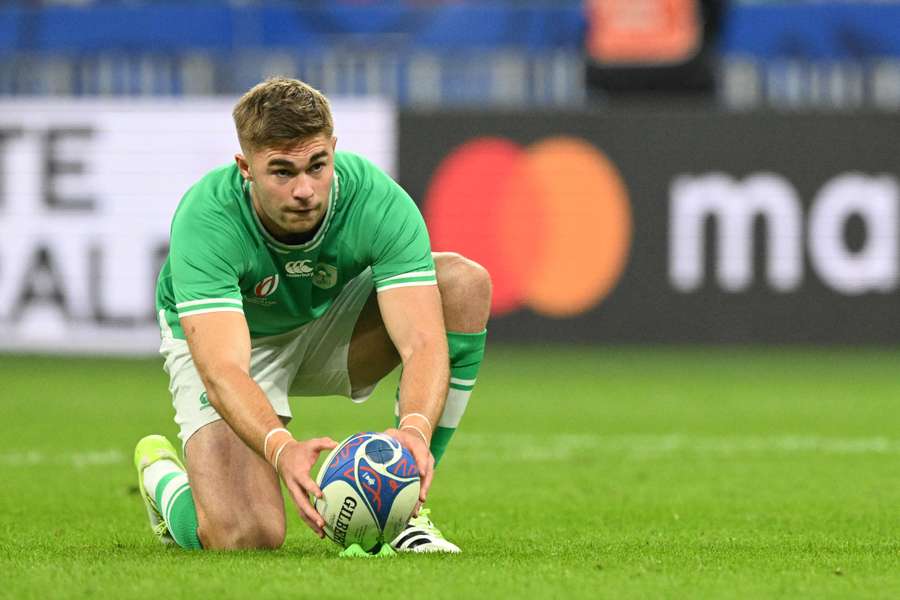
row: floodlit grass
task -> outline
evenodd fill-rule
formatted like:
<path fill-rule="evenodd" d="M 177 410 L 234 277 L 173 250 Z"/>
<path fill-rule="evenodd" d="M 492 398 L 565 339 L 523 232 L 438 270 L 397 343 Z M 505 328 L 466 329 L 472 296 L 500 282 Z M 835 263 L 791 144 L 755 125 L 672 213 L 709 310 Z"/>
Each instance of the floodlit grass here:
<path fill-rule="evenodd" d="M 185 552 L 158 545 L 149 530 L 130 461 L 134 443 L 146 433 L 164 433 L 177 443 L 161 361 L 0 356 L 0 432 L 0 598 L 386 597 L 794 598 L 900 597 L 900 526 L 900 352 L 874 349 L 572 348 L 491 348 L 461 429 L 437 473 L 429 503 L 438 526 L 465 550 L 461 556 L 405 556 L 381 560 L 339 559 L 334 544 L 316 539 L 291 511 L 287 543 L 279 552 Z M 384 428 L 392 421 L 393 378 L 363 407 L 338 398 L 295 399 L 292 429 L 297 436 L 330 435 L 338 439 L 358 430 Z"/>

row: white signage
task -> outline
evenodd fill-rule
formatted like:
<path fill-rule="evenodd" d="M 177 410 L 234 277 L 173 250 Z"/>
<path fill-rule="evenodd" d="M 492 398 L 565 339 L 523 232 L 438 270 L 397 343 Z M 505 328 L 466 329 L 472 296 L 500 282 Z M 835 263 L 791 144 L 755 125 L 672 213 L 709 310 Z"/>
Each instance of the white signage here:
<path fill-rule="evenodd" d="M 723 173 L 710 173 L 697 176 L 680 176 L 672 183 L 669 222 L 669 279 L 674 288 L 685 293 L 697 290 L 704 285 L 706 256 L 704 227 L 709 218 L 716 221 L 715 279 L 722 290 L 734 293 L 745 291 L 754 283 L 754 223 L 760 219 L 765 225 L 766 282 L 771 288 L 780 292 L 792 292 L 802 285 L 804 274 L 804 237 L 811 267 L 822 283 L 841 295 L 893 292 L 897 287 L 900 262 L 900 188 L 895 177 L 849 172 L 837 175 L 825 183 L 812 200 L 808 215 L 804 221 L 801 199 L 793 186 L 784 176 L 772 173 L 757 173 L 739 181 Z M 844 235 L 847 224 L 855 216 L 865 226 L 865 240 L 860 248 L 849 248 Z"/>
<path fill-rule="evenodd" d="M 232 161 L 238 147 L 230 115 L 235 99 L 117 101 L 20 99 L 0 102 L 0 350 L 14 351 L 154 353 L 158 348 L 159 336 L 154 307 L 155 278 L 166 255 L 171 217 L 184 192 L 210 169 Z M 332 99 L 338 148 L 360 153 L 391 174 L 395 172 L 395 109 L 381 100 Z"/>

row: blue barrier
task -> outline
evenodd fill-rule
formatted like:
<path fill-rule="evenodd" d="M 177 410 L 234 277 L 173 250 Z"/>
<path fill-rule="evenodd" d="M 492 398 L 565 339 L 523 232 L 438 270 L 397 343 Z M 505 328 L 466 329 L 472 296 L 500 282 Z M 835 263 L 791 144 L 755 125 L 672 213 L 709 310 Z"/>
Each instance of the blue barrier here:
<path fill-rule="evenodd" d="M 400 1 L 367 4 L 323 3 L 318 6 L 287 4 L 235 6 L 209 2 L 131 4 L 118 2 L 88 5 L 80 8 L 54 6 L 38 9 L 14 5 L 0 8 L 0 51 L 74 54 L 107 51 L 176 53 L 191 50 L 225 52 L 247 47 L 314 51 L 337 43 L 418 50 L 453 51 L 465 49 L 512 47 L 522 51 L 581 50 L 586 26 L 582 3 L 569 1 L 540 3 L 488 2 L 417 6 Z M 761 60 L 789 57 L 816 60 L 858 59 L 873 56 L 900 56 L 900 4 L 827 2 L 814 4 L 732 5 L 725 19 L 721 42 L 722 53 L 748 55 Z"/>
<path fill-rule="evenodd" d="M 75 53 L 104 51 L 159 52 L 169 53 L 193 50 L 224 52 L 244 47 L 269 48 L 293 48 L 311 51 L 348 39 L 361 46 L 374 45 L 399 49 L 453 51 L 458 49 L 512 47 L 529 52 L 555 49 L 580 50 L 586 26 L 581 2 L 532 3 L 490 2 L 421 6 L 397 1 L 367 4 L 347 3 L 253 5 L 237 7 L 217 2 L 126 4 L 96 4 L 81 8 L 64 7 L 26 8 L 19 6 L 0 7 L 0 51 Z M 900 56 L 900 4 L 827 2 L 811 4 L 733 5 L 727 13 L 721 43 L 722 53 L 748 55 L 762 60 L 789 57 L 817 60 L 857 59 L 873 56 Z"/>
<path fill-rule="evenodd" d="M 402 105 L 507 106 L 535 105 L 566 106 L 582 103 L 585 97 L 583 44 L 586 27 L 583 0 L 491 0 L 425 4 L 401 0 L 339 2 L 260 2 L 237 5 L 221 1 L 203 0 L 134 3 L 116 0 L 97 1 L 82 7 L 35 7 L 35 3 L 7 1 L 0 6 L 0 95 L 43 94 L 66 95 L 200 95 L 237 93 L 267 75 L 278 73 L 300 77 L 334 95 L 386 95 Z M 725 16 L 719 44 L 723 56 L 719 95 L 724 105 L 746 108 L 768 103 L 782 107 L 851 107 L 869 105 L 900 110 L 900 5 L 846 2 L 750 4 L 733 1 Z"/>
<path fill-rule="evenodd" d="M 519 6 L 502 3 L 468 4 L 420 8 L 401 5 L 331 5 L 315 8 L 284 5 L 239 7 L 202 4 L 96 5 L 85 8 L 51 7 L 38 10 L 9 7 L 0 9 L 0 49 L 63 54 L 117 50 L 133 52 L 179 52 L 187 50 L 228 51 L 245 47 L 313 50 L 333 44 L 337 40 L 363 45 L 370 44 L 417 49 L 439 49 L 516 47 L 523 50 L 580 49 L 583 39 L 584 21 L 580 8 L 569 3 Z"/>
<path fill-rule="evenodd" d="M 21 33 L 23 22 L 23 16 L 25 11 L 19 8 L 9 8 L 0 9 L 0 52 L 4 53 L 8 53 L 15 50 L 20 50 L 22 45 Z"/>
<path fill-rule="evenodd" d="M 746 55 L 761 60 L 789 58 L 805 60 L 862 60 L 873 57 L 900 56 L 900 4 L 828 2 L 820 4 L 734 6 L 726 20 L 722 40 L 722 52 L 727 55 Z"/>

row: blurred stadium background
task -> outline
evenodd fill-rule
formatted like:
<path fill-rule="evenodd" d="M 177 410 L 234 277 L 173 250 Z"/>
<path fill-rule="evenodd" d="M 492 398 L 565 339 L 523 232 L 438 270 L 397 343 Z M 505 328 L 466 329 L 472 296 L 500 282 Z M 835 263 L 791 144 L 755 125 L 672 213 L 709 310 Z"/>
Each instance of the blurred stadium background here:
<path fill-rule="evenodd" d="M 499 595 L 670 596 L 896 596 L 898 484 L 891 479 L 900 449 L 895 348 L 900 337 L 900 134 L 900 2 L 739 0 L 410 0 L 254 1 L 33 0 L 0 2 L 0 358 L 1 472 L 11 486 L 0 497 L 0 566 L 21 574 L 5 587 L 11 598 L 34 595 L 48 581 L 61 596 L 116 589 L 112 578 L 82 568 L 84 559 L 139 578 L 141 568 L 123 553 L 152 561 L 138 498 L 128 493 L 131 443 L 150 430 L 173 436 L 152 300 L 155 278 L 166 252 L 170 217 L 182 194 L 205 170 L 228 161 L 237 149 L 229 112 L 239 94 L 268 75 L 296 76 L 323 90 L 333 101 L 340 147 L 364 154 L 397 178 L 424 210 L 435 249 L 460 251 L 488 267 L 496 283 L 488 356 L 468 417 L 439 477 L 489 497 L 511 497 L 502 510 L 478 500 L 454 508 L 453 491 L 438 492 L 451 530 L 489 563 L 442 563 L 429 591 L 484 591 L 477 574 Z M 314 403 L 299 432 L 343 436 L 389 412 L 390 386 L 381 386 L 379 405 L 335 414 Z M 84 526 L 66 529 L 38 519 L 21 535 L 22 503 L 71 512 L 41 497 L 48 487 L 77 497 Z M 310 556 L 309 569 L 349 574 L 327 560 L 294 520 L 288 546 Z M 116 527 L 100 523 L 89 509 L 109 488 L 123 493 L 103 507 Z M 415 570 L 409 562 L 376 582 L 381 592 Z M 195 590 L 211 591 L 207 579 L 179 571 Z M 557 507 L 556 527 L 541 526 L 547 504 Z M 260 575 L 241 570 L 248 594 Z M 505 528 L 521 518 L 531 533 Z M 225 563 L 193 563 L 203 573 Z"/>
<path fill-rule="evenodd" d="M 227 110 L 239 93 L 271 74 L 298 76 L 334 97 L 341 147 L 361 151 L 393 174 L 423 207 L 438 249 L 457 249 L 490 267 L 496 284 L 494 341 L 665 342 L 894 342 L 900 330 L 893 294 L 898 284 L 898 229 L 894 126 L 900 101 L 900 4 L 892 2 L 534 1 L 160 2 L 70 1 L 4 3 L 0 11 L 0 346 L 6 350 L 153 352 L 155 342 L 152 284 L 166 248 L 169 218 L 182 193 L 204 169 L 227 161 L 235 148 Z"/>

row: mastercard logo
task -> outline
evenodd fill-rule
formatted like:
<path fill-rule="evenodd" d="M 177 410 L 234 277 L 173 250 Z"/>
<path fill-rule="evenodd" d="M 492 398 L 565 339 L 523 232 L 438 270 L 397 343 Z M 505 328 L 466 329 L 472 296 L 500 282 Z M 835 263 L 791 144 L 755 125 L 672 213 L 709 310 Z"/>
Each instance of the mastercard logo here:
<path fill-rule="evenodd" d="M 541 315 L 562 318 L 578 315 L 598 305 L 614 288 L 623 273 L 627 261 L 632 234 L 632 220 L 627 190 L 617 169 L 607 157 L 589 143 L 574 137 L 550 137 L 524 148 L 508 139 L 483 137 L 472 140 L 455 149 L 441 162 L 428 186 L 423 210 L 434 249 L 458 252 L 482 264 L 491 274 L 494 287 L 492 313 L 498 316 L 526 306 Z"/>

